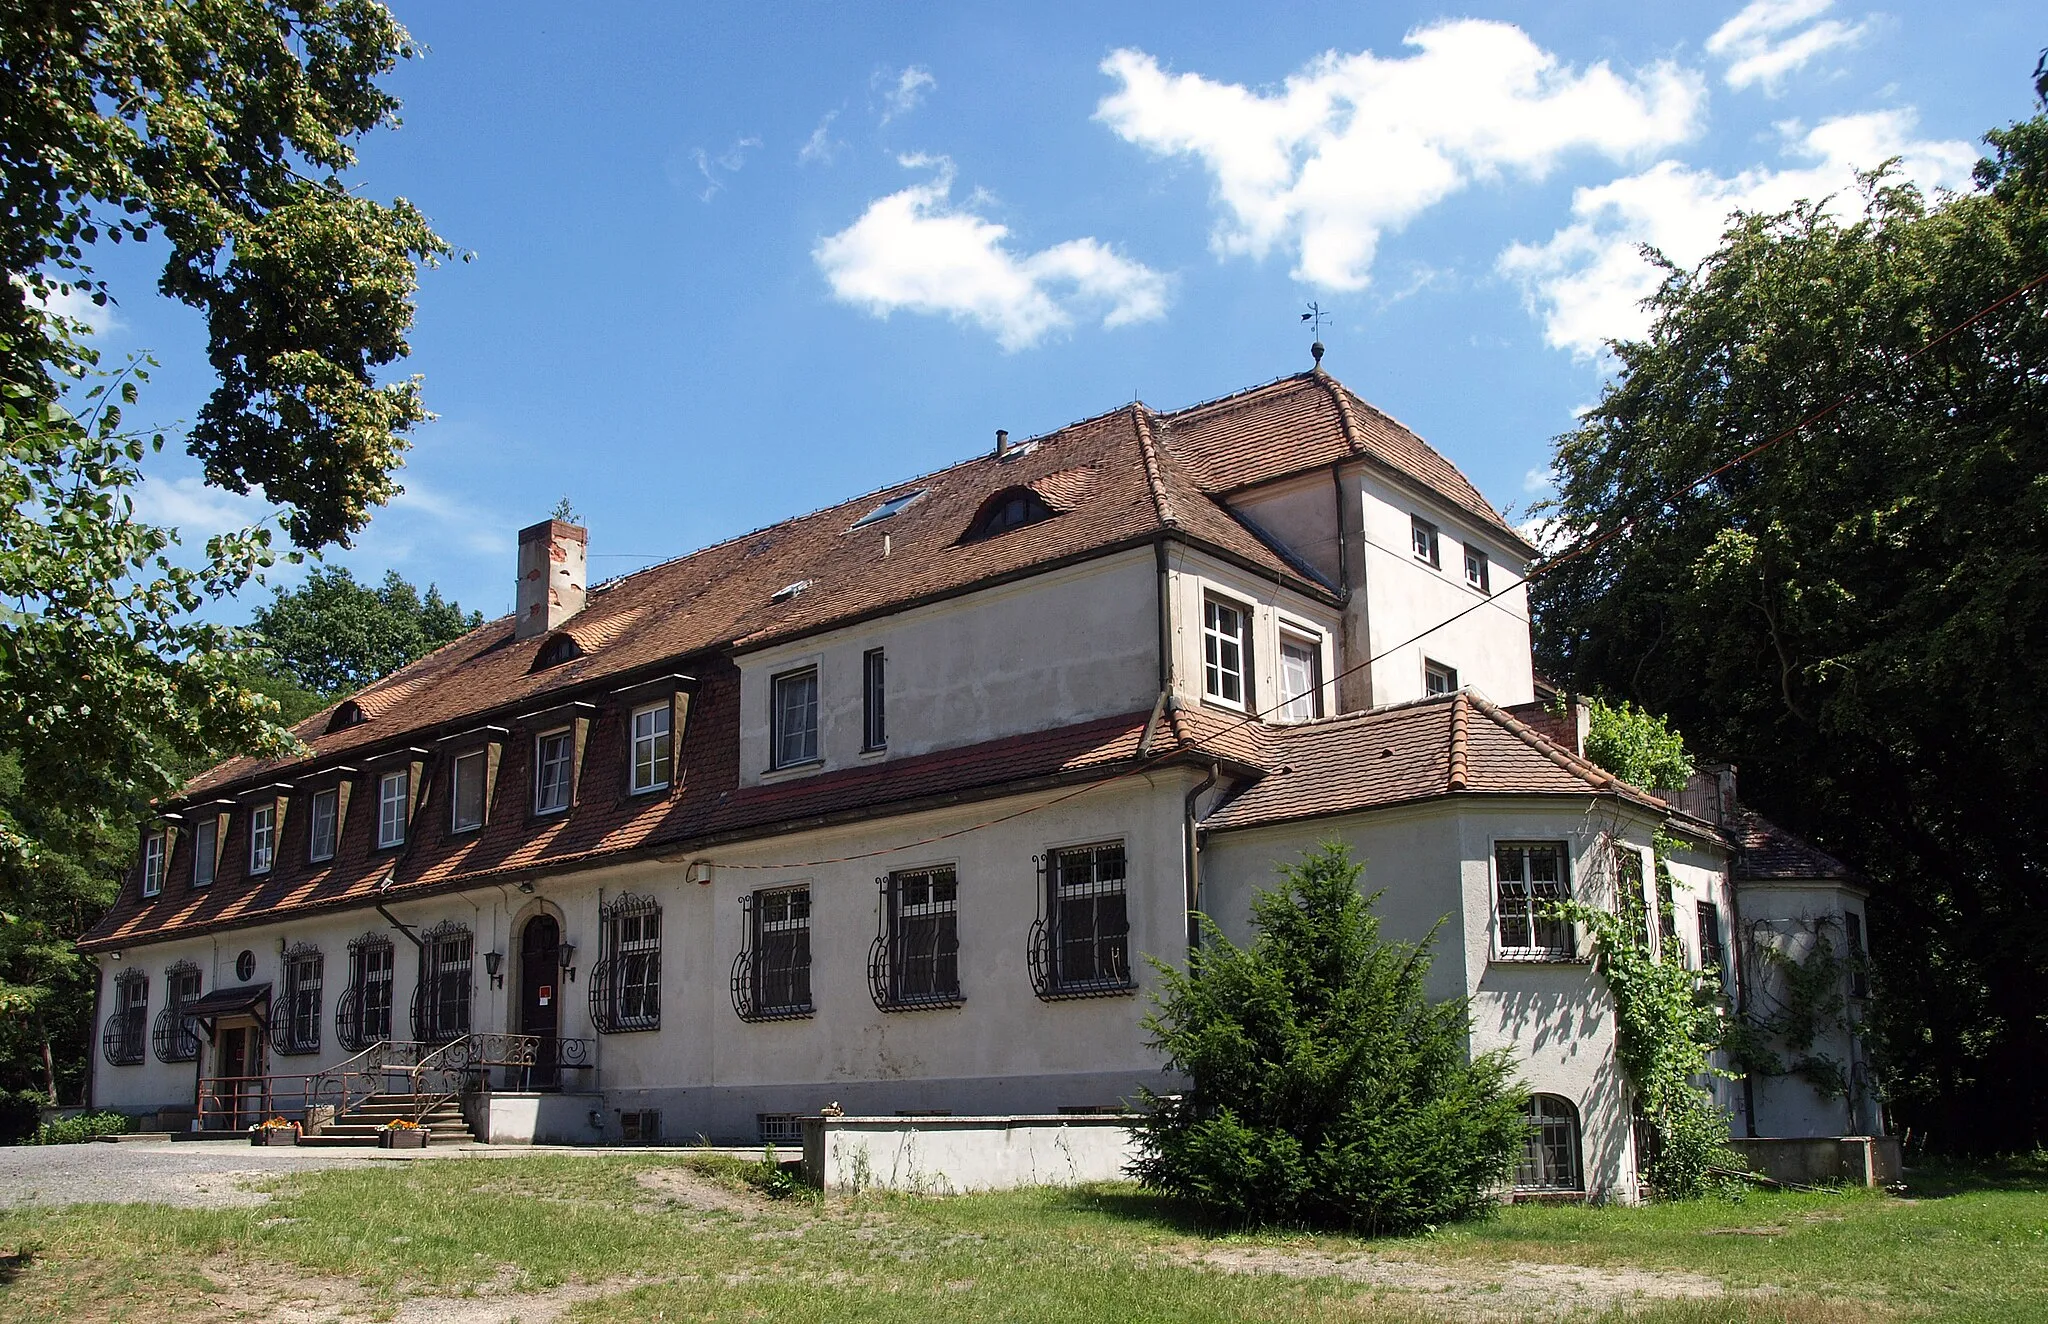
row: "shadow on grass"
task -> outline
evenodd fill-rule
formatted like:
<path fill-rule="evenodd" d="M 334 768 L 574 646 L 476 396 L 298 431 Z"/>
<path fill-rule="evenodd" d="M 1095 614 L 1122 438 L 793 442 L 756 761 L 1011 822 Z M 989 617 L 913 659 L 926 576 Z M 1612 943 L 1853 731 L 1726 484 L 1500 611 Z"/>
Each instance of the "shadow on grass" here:
<path fill-rule="evenodd" d="M 8 1286 L 15 1282 L 21 1274 L 33 1265 L 39 1253 L 37 1247 L 24 1244 L 11 1253 L 0 1254 L 0 1286 Z"/>
<path fill-rule="evenodd" d="M 1278 1222 L 1245 1222 L 1219 1218 L 1192 1203 L 1139 1187 L 1103 1184 L 1079 1186 L 1046 1191 L 1054 1207 L 1067 1212 L 1101 1214 L 1132 1225 L 1184 1236 L 1211 1238 L 1253 1235 L 1285 1237 L 1300 1236 L 1335 1237 L 1359 1240 L 1392 1241 L 1405 1239 L 1398 1233 L 1373 1234 L 1361 1228 Z"/>
<path fill-rule="evenodd" d="M 1946 1198 L 1964 1194 L 1990 1192 L 2048 1192 L 2048 1153 L 2037 1152 L 2030 1155 L 1978 1160 L 1929 1156 L 1905 1167 L 1904 1178 L 1907 1195 L 1914 1198 Z"/>

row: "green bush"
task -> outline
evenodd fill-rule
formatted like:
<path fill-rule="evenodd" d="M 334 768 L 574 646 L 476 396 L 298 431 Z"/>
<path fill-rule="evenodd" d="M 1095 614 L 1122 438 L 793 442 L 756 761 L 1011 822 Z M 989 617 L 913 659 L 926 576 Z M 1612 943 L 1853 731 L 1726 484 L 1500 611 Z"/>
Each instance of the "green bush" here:
<path fill-rule="evenodd" d="M 1483 1213 L 1492 1207 L 1525 1143 L 1525 1099 L 1504 1052 L 1468 1058 L 1470 1011 L 1462 999 L 1432 1005 L 1424 995 L 1430 938 L 1420 945 L 1385 941 L 1345 846 L 1327 843 L 1281 871 L 1284 886 L 1260 894 L 1254 904 L 1255 941 L 1240 949 L 1203 916 L 1204 938 L 1184 973 L 1159 965 L 1165 993 L 1146 1024 L 1172 1068 L 1191 1081 L 1179 1097 L 1148 1095 L 1134 1174 L 1146 1185 L 1191 1201 L 1211 1216 L 1234 1222 L 1344 1227 L 1372 1233 L 1408 1232 Z"/>
<path fill-rule="evenodd" d="M 130 1119 L 114 1111 L 82 1114 L 42 1124 L 37 1130 L 32 1143 L 42 1145 L 82 1143 L 103 1136 L 126 1134 L 131 1128 Z"/>
<path fill-rule="evenodd" d="M 21 1143 L 35 1134 L 39 1125 L 41 1108 L 46 1101 L 42 1093 L 32 1090 L 0 1091 L 0 1145 L 13 1145 Z"/>

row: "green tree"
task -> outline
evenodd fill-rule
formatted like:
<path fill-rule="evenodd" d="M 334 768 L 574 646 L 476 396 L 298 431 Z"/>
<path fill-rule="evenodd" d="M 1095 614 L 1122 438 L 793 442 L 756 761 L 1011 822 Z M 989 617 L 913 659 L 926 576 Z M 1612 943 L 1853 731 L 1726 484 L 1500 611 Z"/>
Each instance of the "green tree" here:
<path fill-rule="evenodd" d="M 1626 700 L 1612 703 L 1589 698 L 1586 756 L 1601 767 L 1633 785 L 1646 788 L 1677 788 L 1692 775 L 1693 766 L 1686 753 L 1683 738 L 1664 718 L 1645 712 Z"/>
<path fill-rule="evenodd" d="M 356 138 L 392 120 L 396 105 L 376 80 L 413 50 L 405 33 L 375 0 L 84 0 L 66 5 L 0 0 L 0 830 L 0 1076 L 28 1071 L 42 1086 L 76 1079 L 81 1043 L 59 1041 L 56 1062 L 14 1060 L 22 1042 L 38 1045 L 89 1015 L 90 970 L 68 945 L 102 907 L 133 848 L 135 822 L 196 763 L 224 752 L 278 753 L 292 747 L 277 704 L 250 681 L 240 632 L 203 623 L 202 607 L 251 583 L 277 556 L 268 526 L 213 538 L 197 558 L 178 552 L 176 532 L 137 520 L 131 499 L 145 457 L 166 439 L 125 425 L 146 377 L 147 361 L 105 371 L 82 323 L 57 311 L 79 296 L 104 305 L 115 293 L 92 269 L 98 244 L 150 241 L 167 249 L 159 290 L 201 311 L 218 384 L 185 443 L 212 484 L 237 493 L 262 488 L 289 539 L 305 549 L 348 539 L 392 493 L 406 433 L 426 417 L 416 380 L 378 381 L 378 372 L 406 354 L 417 270 L 449 252 L 409 203 L 377 204 L 347 187 Z"/>
<path fill-rule="evenodd" d="M 270 667 L 280 678 L 326 699 L 358 690 L 480 625 L 480 613 L 464 613 L 458 604 L 446 601 L 431 583 L 424 594 L 394 571 L 388 571 L 379 587 L 358 583 L 346 568 L 331 567 L 316 571 L 298 589 L 277 592 L 272 603 L 256 611 L 252 633 L 268 651 Z"/>
<path fill-rule="evenodd" d="M 1158 965 L 1164 994 L 1146 1024 L 1170 1067 L 1190 1080 L 1184 1094 L 1149 1098 L 1136 1171 L 1142 1181 L 1231 1221 L 1300 1223 L 1396 1234 L 1475 1215 L 1487 1210 L 1523 1148 L 1525 1102 L 1504 1052 L 1469 1058 L 1470 1017 L 1465 1000 L 1429 1003 L 1424 991 L 1434 933 L 1420 946 L 1385 940 L 1346 847 L 1330 842 L 1281 870 L 1283 886 L 1260 894 L 1252 907 L 1256 936 L 1250 947 L 1237 947 L 1204 918 L 1204 940 L 1184 973 Z"/>
<path fill-rule="evenodd" d="M 1695 749 L 1742 765 L 1745 799 L 1858 867 L 1871 882 L 1882 1079 L 1898 1121 L 1951 1146 L 1998 1149 L 2040 1144 L 2048 1095 L 2048 925 L 2038 899 L 2048 887 L 2048 374 L 2044 287 L 2010 297 L 2048 270 L 2048 118 L 1993 132 L 1973 192 L 1931 200 L 1881 174 L 1837 212 L 1819 203 L 1734 220 L 1719 249 L 1694 271 L 1668 269 L 1648 339 L 1615 345 L 1620 371 L 1597 408 L 1558 443 L 1555 515 L 1571 537 L 1627 530 L 1536 582 L 1541 663 L 1561 679 L 1666 712 Z M 1786 441 L 1692 489 L 1694 477 L 1826 410 Z"/>

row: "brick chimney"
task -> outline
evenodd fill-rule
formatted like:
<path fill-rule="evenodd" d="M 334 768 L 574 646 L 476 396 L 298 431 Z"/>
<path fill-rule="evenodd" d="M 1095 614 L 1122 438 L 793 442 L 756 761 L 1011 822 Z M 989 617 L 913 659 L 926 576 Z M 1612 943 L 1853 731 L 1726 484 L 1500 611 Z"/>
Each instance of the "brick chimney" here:
<path fill-rule="evenodd" d="M 583 608 L 585 602 L 587 531 L 582 527 L 552 518 L 519 531 L 516 639 L 524 640 L 551 632 Z"/>

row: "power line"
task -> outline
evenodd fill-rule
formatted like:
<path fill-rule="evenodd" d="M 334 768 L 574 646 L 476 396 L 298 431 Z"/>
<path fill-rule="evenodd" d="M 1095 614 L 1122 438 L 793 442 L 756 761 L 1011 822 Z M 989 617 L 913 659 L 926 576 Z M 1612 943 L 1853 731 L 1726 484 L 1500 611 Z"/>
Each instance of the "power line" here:
<path fill-rule="evenodd" d="M 1779 445 L 1842 408 L 1866 388 L 1857 386 L 1772 436 L 1671 491 L 1640 515 L 1630 516 L 1535 564 L 1518 582 L 1490 592 L 1437 623 L 1371 655 L 1323 682 L 1330 686 L 1377 663 L 1485 607 L 1516 588 L 1526 586 L 1636 528 L 1649 515 Z M 1264 720 L 1288 705 L 1285 701 L 1255 712 L 1249 712 L 1224 730 L 1049 799 L 987 820 L 895 845 L 831 858 L 781 864 L 722 864 L 718 867 L 754 871 L 791 871 L 879 858 L 958 838 L 1023 818 L 1150 771 L 1190 752 L 1218 753 L 1210 745 Z M 2048 281 L 2046 270 L 1926 342 L 1899 362 L 1902 369 L 1940 345 Z"/>

